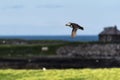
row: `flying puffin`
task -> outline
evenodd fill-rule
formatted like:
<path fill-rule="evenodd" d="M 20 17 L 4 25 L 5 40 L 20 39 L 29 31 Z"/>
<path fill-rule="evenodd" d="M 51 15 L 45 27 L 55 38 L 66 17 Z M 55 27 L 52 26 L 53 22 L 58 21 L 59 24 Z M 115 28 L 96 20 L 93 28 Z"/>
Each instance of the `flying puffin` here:
<path fill-rule="evenodd" d="M 79 29 L 83 30 L 85 29 L 81 26 L 75 23 L 72 23 L 70 22 L 65 25 L 68 26 L 72 28 L 73 28 L 72 31 L 71 37 L 74 38 L 76 35 L 76 31 Z"/>

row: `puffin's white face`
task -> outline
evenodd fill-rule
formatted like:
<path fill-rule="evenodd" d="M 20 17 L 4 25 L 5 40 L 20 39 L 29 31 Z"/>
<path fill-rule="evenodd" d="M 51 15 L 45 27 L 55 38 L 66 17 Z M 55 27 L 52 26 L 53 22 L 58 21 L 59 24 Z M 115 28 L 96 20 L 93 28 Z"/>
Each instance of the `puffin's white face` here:
<path fill-rule="evenodd" d="M 65 25 L 67 26 L 71 26 L 71 22 L 70 22 Z"/>

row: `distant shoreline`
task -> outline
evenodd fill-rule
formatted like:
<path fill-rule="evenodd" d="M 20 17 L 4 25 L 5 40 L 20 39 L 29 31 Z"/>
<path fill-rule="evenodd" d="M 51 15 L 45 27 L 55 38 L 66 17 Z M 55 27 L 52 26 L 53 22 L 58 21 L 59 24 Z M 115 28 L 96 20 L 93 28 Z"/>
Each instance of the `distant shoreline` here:
<path fill-rule="evenodd" d="M 12 35 L 8 36 L 10 35 L 6 35 L 4 36 L 0 36 L 0 39 L 17 39 L 30 40 L 57 40 L 70 41 L 98 41 L 98 36 L 96 35 L 81 35 L 74 37 L 76 38 L 71 38 L 70 34 L 68 37 L 68 35 L 62 36 L 63 35 L 53 36 L 49 36 L 45 35 L 47 36 L 43 36 L 39 35 L 41 36 L 38 35 L 34 36 L 36 35 L 31 36 L 33 35 L 17 35 L 19 36 L 14 35 L 10 36 Z"/>

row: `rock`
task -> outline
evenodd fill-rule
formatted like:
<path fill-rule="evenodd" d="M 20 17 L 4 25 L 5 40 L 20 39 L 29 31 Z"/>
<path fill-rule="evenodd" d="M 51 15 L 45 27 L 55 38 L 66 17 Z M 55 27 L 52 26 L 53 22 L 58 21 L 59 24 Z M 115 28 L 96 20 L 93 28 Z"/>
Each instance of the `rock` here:
<path fill-rule="evenodd" d="M 113 56 L 111 57 L 118 56 L 116 57 L 120 56 L 120 44 L 116 44 L 110 43 L 108 44 L 80 44 L 77 46 L 65 46 L 58 48 L 56 52 L 58 54 L 56 55 L 65 56 L 78 56 L 91 57 L 89 56 L 94 57 L 92 56 L 97 57 L 108 57 Z"/>

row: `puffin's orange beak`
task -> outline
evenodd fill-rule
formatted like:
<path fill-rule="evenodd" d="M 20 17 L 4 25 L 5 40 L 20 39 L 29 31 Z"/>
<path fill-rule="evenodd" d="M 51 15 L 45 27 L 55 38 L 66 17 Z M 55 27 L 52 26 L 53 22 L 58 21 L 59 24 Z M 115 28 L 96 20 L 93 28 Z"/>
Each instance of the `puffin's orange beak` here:
<path fill-rule="evenodd" d="M 65 26 L 70 26 L 67 24 L 65 24 Z"/>

